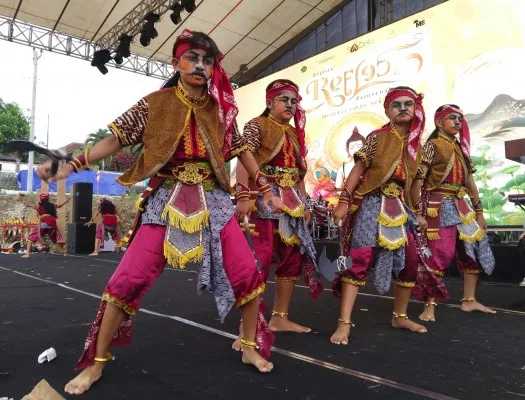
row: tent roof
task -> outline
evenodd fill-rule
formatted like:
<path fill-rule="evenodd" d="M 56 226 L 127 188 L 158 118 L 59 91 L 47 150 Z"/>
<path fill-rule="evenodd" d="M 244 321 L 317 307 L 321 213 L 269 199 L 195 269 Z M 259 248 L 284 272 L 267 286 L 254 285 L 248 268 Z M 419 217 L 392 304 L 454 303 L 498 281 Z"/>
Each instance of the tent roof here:
<path fill-rule="evenodd" d="M 249 69 L 268 56 L 325 14 L 340 4 L 343 0 L 196 0 L 197 8 L 190 16 L 184 11 L 181 16 L 184 22 L 174 26 L 169 16 L 172 11 L 167 11 L 156 26 L 159 36 L 147 47 L 141 47 L 137 36 L 131 46 L 132 53 L 167 63 L 171 63 L 171 48 L 176 37 L 184 28 L 207 33 L 214 39 L 225 56 L 223 65 L 230 76 L 236 73 L 241 65 L 245 63 Z M 170 1 L 135 0 L 0 0 L 0 15 L 30 24 L 53 30 L 59 33 L 97 42 L 132 10 L 141 3 L 170 3 Z"/>

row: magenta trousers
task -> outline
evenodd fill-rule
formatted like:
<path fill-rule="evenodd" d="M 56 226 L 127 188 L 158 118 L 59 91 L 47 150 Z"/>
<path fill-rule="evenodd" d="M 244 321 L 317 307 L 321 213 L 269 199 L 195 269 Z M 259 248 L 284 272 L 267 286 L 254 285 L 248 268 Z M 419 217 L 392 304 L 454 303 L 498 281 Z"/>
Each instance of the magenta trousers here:
<path fill-rule="evenodd" d="M 163 271 L 166 264 L 163 248 L 166 226 L 146 224 L 140 227 L 120 263 L 107 284 L 98 313 L 86 340 L 83 353 L 75 368 L 82 369 L 92 364 L 95 356 L 96 348 L 96 341 L 106 306 L 108 302 L 124 310 L 128 315 L 119 328 L 112 340 L 110 346 L 125 346 L 130 344 L 132 333 L 130 316 L 135 315 L 140 307 L 142 298 Z M 238 306 L 250 300 L 264 290 L 264 283 L 256 265 L 253 255 L 236 219 L 232 217 L 222 230 L 220 236 L 223 255 L 223 266 L 234 293 Z"/>
<path fill-rule="evenodd" d="M 255 224 L 255 234 L 252 239 L 256 255 L 261 265 L 264 282 L 266 282 L 268 278 L 274 254 L 277 254 L 277 262 L 275 270 L 276 279 L 288 279 L 297 280 L 301 276 L 303 261 L 303 257 L 300 252 L 300 248 L 296 245 L 292 246 L 288 245 L 282 241 L 280 236 L 277 232 L 278 226 L 278 221 L 269 219 L 261 219 L 257 218 Z"/>
<path fill-rule="evenodd" d="M 480 266 L 477 261 L 469 257 L 466 253 L 463 241 L 459 240 L 459 235 L 456 226 L 451 226 L 447 227 L 443 227 L 439 229 L 440 240 L 428 240 L 428 247 L 432 253 L 429 263 L 430 267 L 436 275 L 443 276 L 455 257 L 457 263 L 458 269 L 461 273 L 465 272 L 472 273 L 479 273 L 482 271 Z"/>
<path fill-rule="evenodd" d="M 346 283 L 350 283 L 359 286 L 364 285 L 368 277 L 368 273 L 374 264 L 377 247 L 364 247 L 362 248 L 351 248 L 349 254 L 352 259 L 352 267 L 341 274 L 341 280 Z M 413 234 L 409 229 L 407 233 L 408 242 L 405 246 L 405 266 L 395 279 L 396 283 L 402 286 L 412 287 L 416 284 L 417 277 L 418 257 Z"/>

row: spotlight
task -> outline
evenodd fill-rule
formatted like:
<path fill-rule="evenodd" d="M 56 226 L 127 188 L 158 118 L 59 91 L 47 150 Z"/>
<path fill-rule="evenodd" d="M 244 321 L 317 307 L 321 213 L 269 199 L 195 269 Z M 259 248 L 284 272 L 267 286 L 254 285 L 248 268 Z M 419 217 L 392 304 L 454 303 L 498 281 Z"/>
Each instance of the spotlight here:
<path fill-rule="evenodd" d="M 181 0 L 182 5 L 187 12 L 190 13 L 194 11 L 196 7 L 195 4 L 195 0 Z"/>
<path fill-rule="evenodd" d="M 173 11 L 170 17 L 172 21 L 175 25 L 179 24 L 182 22 L 181 13 L 184 9 L 184 7 L 179 3 L 177 2 L 169 9 Z"/>
<path fill-rule="evenodd" d="M 146 21 L 142 28 L 141 32 L 140 41 L 141 45 L 145 47 L 149 45 L 152 39 L 154 39 L 158 36 L 158 32 L 155 28 L 155 23 L 160 20 L 160 16 L 150 11 L 144 18 L 145 22 Z"/>
<path fill-rule="evenodd" d="M 104 50 L 99 50 L 94 53 L 92 61 L 91 60 L 91 65 L 97 67 L 100 72 L 104 75 L 108 73 L 108 68 L 104 65 L 107 63 L 112 59 L 110 51 L 106 49 L 102 49 Z"/>
<path fill-rule="evenodd" d="M 132 36 L 126 35 L 122 35 L 119 39 L 119 44 L 116 50 L 116 54 L 114 57 L 116 64 L 121 65 L 123 62 L 123 58 L 127 58 L 131 55 L 130 48 L 131 42 L 133 38 Z"/>

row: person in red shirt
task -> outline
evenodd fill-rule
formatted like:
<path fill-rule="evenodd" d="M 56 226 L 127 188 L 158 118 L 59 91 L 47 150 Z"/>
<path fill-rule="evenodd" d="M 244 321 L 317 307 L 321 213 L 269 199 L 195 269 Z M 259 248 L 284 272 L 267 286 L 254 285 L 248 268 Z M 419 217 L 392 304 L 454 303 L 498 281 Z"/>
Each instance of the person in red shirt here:
<path fill-rule="evenodd" d="M 237 168 L 236 198 L 238 215 L 241 220 L 248 214 L 254 227 L 253 240 L 256 255 L 261 264 L 265 282 L 268 277 L 273 256 L 278 256 L 275 271 L 276 288 L 274 305 L 269 326 L 273 331 L 288 331 L 302 333 L 311 332 L 310 328 L 298 324 L 289 320 L 288 312 L 296 281 L 303 275 L 313 297 L 317 297 L 323 290 L 316 267 L 316 251 L 307 225 L 311 217 L 303 178 L 307 172 L 305 134 L 306 115 L 300 104 L 301 99 L 298 86 L 290 80 L 280 79 L 270 83 L 266 89 L 266 108 L 260 116 L 253 119 L 245 125 L 243 135 L 245 141 L 263 173 L 267 176 L 274 194 L 280 197 L 283 203 L 283 213 L 277 214 L 265 208 L 261 196 L 257 194 L 255 182 L 249 179 L 247 172 L 240 164 Z M 233 344 L 233 349 L 239 349 L 240 345 L 238 340 Z M 289 123 L 294 118 L 294 127 Z"/>
<path fill-rule="evenodd" d="M 455 104 L 447 104 L 438 108 L 434 117 L 435 129 L 426 142 L 424 148 L 422 161 L 416 182 L 417 190 L 422 188 L 420 214 L 426 219 L 428 226 L 427 231 L 428 247 L 432 253 L 429 263 L 433 274 L 439 277 L 443 276 L 455 258 L 464 282 L 464 286 L 461 310 L 466 312 L 477 311 L 488 313 L 496 313 L 492 309 L 481 304 L 476 300 L 475 293 L 480 274 L 484 272 L 490 275 L 494 268 L 495 262 L 486 233 L 487 226 L 483 213 L 483 208 L 473 176 L 475 170 L 470 155 L 470 131 L 462 110 Z M 413 292 L 416 298 L 425 302 L 425 308 L 419 319 L 425 321 L 435 321 L 435 313 L 436 301 L 444 299 L 434 293 L 433 287 L 419 282 Z M 471 204 L 466 201 L 467 194 L 470 198 Z"/>
<path fill-rule="evenodd" d="M 343 238 L 345 251 L 351 258 L 351 266 L 346 270 L 337 274 L 333 282 L 334 295 L 342 298 L 338 326 L 330 340 L 334 344 L 347 346 L 352 324 L 351 316 L 359 289 L 367 282 L 369 270 L 374 269 L 374 282 L 378 292 L 384 295 L 395 281 L 392 327 L 425 334 L 427 328 L 408 319 L 407 309 L 412 290 L 416 284 L 419 262 L 415 234 L 420 229 L 424 229 L 424 219 L 415 215 L 411 209 L 417 199 L 413 198 L 411 190 L 422 156 L 421 136 L 424 130 L 425 116 L 422 104 L 423 95 L 408 87 L 395 87 L 387 92 L 384 102 L 385 114 L 391 121 L 368 135 L 362 148 L 354 154 L 355 164 L 347 180 L 334 213 L 334 221 L 337 225 L 343 222 Z"/>
<path fill-rule="evenodd" d="M 281 207 L 281 200 L 273 194 L 268 183 L 238 131 L 235 121 L 238 111 L 230 82 L 221 64 L 223 56 L 212 39 L 202 32 L 193 32 L 186 29 L 176 40 L 172 52 L 175 74 L 160 91 L 149 94 L 108 126 L 112 134 L 61 168 L 53 179 L 63 179 L 70 174 L 121 150 L 124 146 L 143 145 L 143 151 L 130 169 L 117 179 L 121 184 L 128 185 L 150 178 L 148 186 L 137 202 L 138 213 L 133 228 L 126 237 L 129 247 L 105 288 L 99 310 L 86 340 L 83 353 L 76 366 L 81 372 L 64 387 L 68 394 L 82 394 L 101 378 L 104 367 L 112 358 L 108 347 L 130 345 L 132 334 L 132 316 L 138 312 L 142 298 L 168 264 L 175 268 L 184 268 L 190 261 L 201 264 L 196 286 L 199 292 L 210 291 L 215 297 L 221 322 L 233 307 L 240 307 L 243 322 L 242 363 L 254 366 L 260 372 L 269 373 L 274 365 L 268 360 L 275 335 L 268 329 L 258 298 L 265 291 L 265 284 L 258 270 L 254 256 L 236 218 L 230 195 L 230 183 L 225 162 L 237 156 L 257 184 L 266 204 L 278 212 Z M 38 176 L 45 179 L 50 174 L 51 162 L 38 168 Z"/>
<path fill-rule="evenodd" d="M 31 253 L 32 246 L 36 243 L 42 240 L 47 236 L 54 244 L 61 247 L 64 255 L 66 255 L 66 247 L 65 242 L 57 226 L 57 210 L 69 202 L 69 199 L 58 205 L 53 204 L 49 199 L 49 194 L 45 193 L 41 193 L 39 196 L 39 203 L 35 206 L 24 203 L 25 206 L 35 209 L 37 212 L 39 220 L 39 225 L 29 234 L 27 242 L 26 251 L 22 258 L 29 258 Z"/>
<path fill-rule="evenodd" d="M 97 227 L 95 239 L 95 244 L 93 253 L 89 254 L 91 256 L 98 256 L 100 248 L 104 246 L 105 235 L 109 235 L 115 243 L 117 254 L 120 254 L 120 246 L 119 248 L 120 237 L 118 229 L 118 217 L 121 218 L 116 208 L 115 204 L 105 197 L 99 199 L 100 203 L 95 214 L 90 221 L 85 224 L 87 226 L 91 226 L 100 214 L 102 216 L 101 220 Z"/>

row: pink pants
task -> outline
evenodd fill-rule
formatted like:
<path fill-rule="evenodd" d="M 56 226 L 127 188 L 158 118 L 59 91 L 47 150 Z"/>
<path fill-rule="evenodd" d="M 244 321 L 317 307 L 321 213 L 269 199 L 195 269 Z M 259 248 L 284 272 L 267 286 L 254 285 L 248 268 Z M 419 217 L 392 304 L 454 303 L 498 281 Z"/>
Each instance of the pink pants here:
<path fill-rule="evenodd" d="M 482 271 L 480 266 L 476 260 L 469 257 L 466 253 L 463 241 L 459 240 L 459 236 L 456 226 L 444 227 L 439 229 L 440 240 L 428 240 L 428 247 L 432 253 L 429 263 L 430 267 L 436 275 L 443 276 L 455 257 L 457 262 L 458 270 L 462 273 L 479 273 Z"/>
<path fill-rule="evenodd" d="M 343 273 L 341 278 L 342 282 L 349 283 L 359 286 L 363 286 L 366 282 L 369 270 L 374 266 L 375 257 L 377 249 L 376 247 L 365 247 L 361 248 L 351 248 L 349 254 L 352 259 L 352 267 Z M 408 242 L 405 246 L 405 266 L 401 271 L 395 281 L 398 286 L 411 287 L 415 286 L 417 275 L 418 257 L 413 234 L 411 231 L 407 231 Z"/>
<path fill-rule="evenodd" d="M 141 299 L 164 270 L 166 262 L 163 251 L 163 246 L 166 227 L 159 225 L 141 225 L 132 242 L 114 273 L 111 277 L 104 292 L 100 309 L 88 335 L 82 356 L 76 366 L 79 370 L 92 364 L 95 356 L 97 335 L 104 313 L 107 301 L 125 311 L 128 315 L 119 328 L 112 340 L 110 346 L 125 346 L 131 343 L 131 316 L 136 314 L 140 306 Z M 259 273 L 251 251 L 236 219 L 233 216 L 221 231 L 221 243 L 223 255 L 223 266 L 234 293 L 237 307 L 242 305 L 258 295 L 264 290 L 264 283 Z"/>
<path fill-rule="evenodd" d="M 299 246 L 291 246 L 284 243 L 281 239 L 280 235 L 276 232 L 278 228 L 278 221 L 267 219 L 256 219 L 255 226 L 255 234 L 252 239 L 257 258 L 261 264 L 264 283 L 268 278 L 274 254 L 277 254 L 277 264 L 275 270 L 276 279 L 298 280 L 301 274 L 303 262 L 303 256 L 301 255 Z"/>

